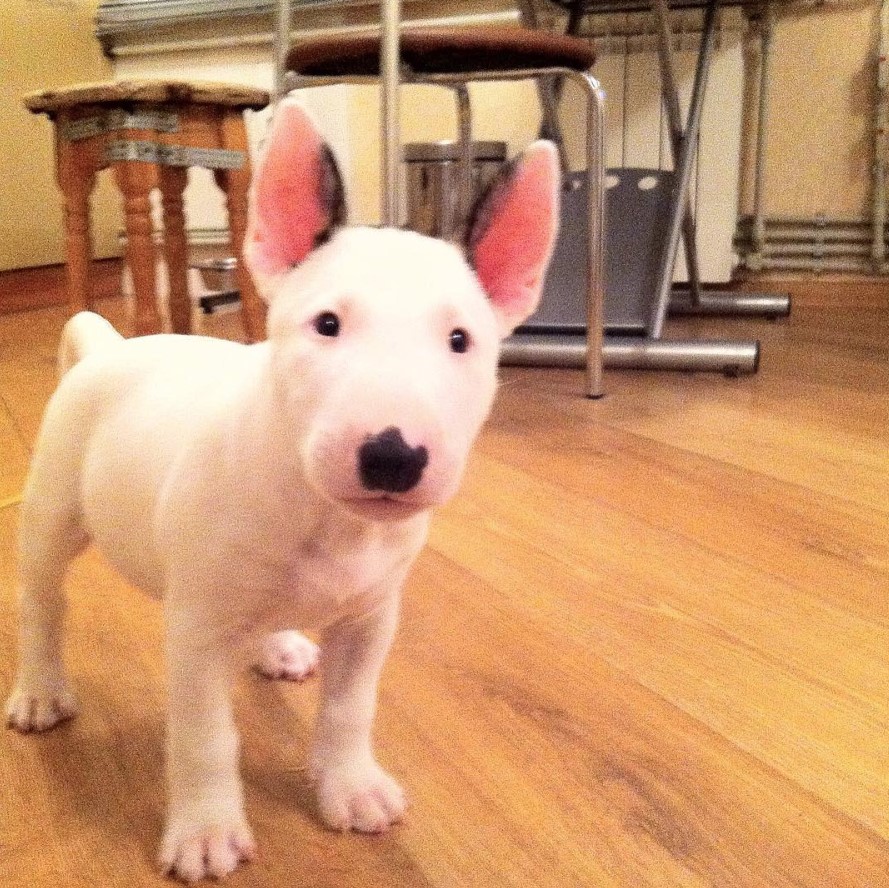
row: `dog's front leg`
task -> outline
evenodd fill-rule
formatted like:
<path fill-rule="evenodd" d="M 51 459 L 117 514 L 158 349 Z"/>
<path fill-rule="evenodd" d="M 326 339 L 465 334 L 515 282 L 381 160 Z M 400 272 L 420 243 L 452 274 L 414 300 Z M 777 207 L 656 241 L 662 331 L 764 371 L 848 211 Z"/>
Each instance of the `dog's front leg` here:
<path fill-rule="evenodd" d="M 177 609 L 168 608 L 167 626 L 168 694 L 167 780 L 168 788 L 168 808 L 166 826 L 159 857 L 160 868 L 166 873 L 190 882 L 205 878 L 222 878 L 255 853 L 255 844 L 244 813 L 242 789 L 238 772 L 238 737 L 233 717 L 230 692 L 239 651 L 230 632 L 209 630 L 206 621 Z"/>
<path fill-rule="evenodd" d="M 385 602 L 370 614 L 336 623 L 324 633 L 321 644 L 321 702 L 310 759 L 310 773 L 315 781 L 321 818 L 333 829 L 375 833 L 384 831 L 403 816 L 406 805 L 403 789 L 377 764 L 372 752 L 371 735 L 379 677 L 395 631 L 399 596 L 397 587 Z"/>

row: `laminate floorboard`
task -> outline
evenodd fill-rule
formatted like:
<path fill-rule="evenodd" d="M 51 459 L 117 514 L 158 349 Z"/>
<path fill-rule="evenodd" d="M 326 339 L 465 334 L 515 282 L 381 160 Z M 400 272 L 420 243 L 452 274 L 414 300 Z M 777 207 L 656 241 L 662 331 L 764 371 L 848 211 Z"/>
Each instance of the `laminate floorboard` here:
<path fill-rule="evenodd" d="M 763 340 L 762 368 L 755 377 L 609 371 L 603 401 L 584 400 L 580 372 L 506 368 L 494 413 L 473 453 L 461 493 L 435 516 L 430 542 L 407 584 L 400 632 L 381 687 L 376 739 L 380 760 L 404 782 L 412 801 L 406 821 L 382 838 L 332 834 L 321 828 L 303 764 L 317 693 L 316 682 L 287 687 L 247 675 L 236 690 L 247 804 L 261 856 L 229 879 L 231 886 L 460 888 L 464 886 L 804 888 L 889 888 L 889 301 L 873 289 L 856 309 L 817 286 L 786 322 L 689 321 L 674 331 Z M 0 886 L 162 886 L 153 864 L 163 813 L 164 674 L 159 607 L 120 580 L 93 549 L 71 567 L 68 662 L 82 704 L 79 718 L 43 736 L 0 735 Z M 61 307 L 0 316 L 0 502 L 20 491 L 43 408 L 53 388 Z M 0 508 L 0 692 L 5 697 L 15 671 L 15 535 L 18 507 Z M 207 333 L 238 337 L 236 315 L 209 320 Z M 111 299 L 100 307 L 115 323 L 126 324 L 123 304 Z"/>

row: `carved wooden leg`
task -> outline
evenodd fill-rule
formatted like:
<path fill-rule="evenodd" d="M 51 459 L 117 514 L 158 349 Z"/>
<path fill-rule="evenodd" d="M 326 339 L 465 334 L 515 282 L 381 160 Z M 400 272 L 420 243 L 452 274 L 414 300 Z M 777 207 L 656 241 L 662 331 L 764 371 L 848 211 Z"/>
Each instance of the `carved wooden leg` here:
<path fill-rule="evenodd" d="M 240 169 L 215 170 L 216 182 L 226 195 L 229 220 L 231 252 L 238 258 L 237 278 L 241 301 L 242 320 L 247 338 L 251 343 L 265 339 L 266 307 L 257 292 L 242 255 L 244 239 L 246 232 L 248 196 L 251 174 L 246 130 L 242 113 L 235 111 L 225 112 L 220 124 L 222 146 L 229 150 L 243 151 L 246 161 Z"/>
<path fill-rule="evenodd" d="M 169 280 L 169 311 L 173 333 L 191 333 L 191 306 L 188 289 L 188 253 L 183 206 L 183 192 L 187 183 L 187 169 L 183 167 L 172 167 L 166 166 L 159 169 L 159 183 L 162 196 L 164 227 L 164 248 Z"/>
<path fill-rule="evenodd" d="M 162 332 L 162 320 L 157 308 L 155 261 L 149 196 L 157 181 L 157 171 L 153 165 L 142 161 L 119 161 L 114 164 L 115 175 L 124 198 L 127 239 L 126 255 L 132 277 L 135 296 L 135 335 L 143 335 Z"/>
<path fill-rule="evenodd" d="M 95 182 L 96 171 L 93 165 L 92 151 L 80 150 L 84 145 L 57 140 L 57 181 L 63 196 L 63 207 L 66 238 L 67 264 L 66 268 L 70 308 L 73 313 L 91 308 L 89 277 L 92 255 L 92 248 L 90 228 L 90 198 Z"/>

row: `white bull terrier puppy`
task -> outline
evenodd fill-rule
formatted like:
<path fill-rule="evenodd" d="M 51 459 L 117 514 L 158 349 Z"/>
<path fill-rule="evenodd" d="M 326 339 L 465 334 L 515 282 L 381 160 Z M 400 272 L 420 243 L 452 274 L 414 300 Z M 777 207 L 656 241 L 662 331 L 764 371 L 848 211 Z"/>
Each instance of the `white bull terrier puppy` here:
<path fill-rule="evenodd" d="M 320 631 L 321 702 L 309 756 L 321 818 L 333 829 L 380 833 L 403 816 L 406 801 L 401 788 L 375 761 L 370 738 L 378 681 L 395 629 L 402 585 L 427 536 L 430 510 L 455 494 L 470 449 L 495 396 L 498 342 L 537 306 L 557 227 L 559 167 L 551 144 L 535 143 L 489 193 L 474 214 L 464 249 L 408 231 L 340 227 L 344 214 L 340 181 L 332 156 L 305 112 L 288 99 L 280 105 L 252 189 L 246 259 L 270 307 L 268 341 L 250 346 L 208 338 L 164 335 L 124 340 L 96 314 L 80 313 L 66 325 L 59 358 L 63 378 L 46 411 L 22 507 L 20 574 L 21 618 L 19 674 L 8 705 L 8 724 L 21 731 L 43 731 L 76 712 L 62 660 L 63 578 L 68 562 L 92 540 L 127 580 L 163 600 L 168 671 L 167 818 L 159 858 L 163 871 L 188 881 L 224 876 L 255 854 L 238 773 L 238 740 L 229 689 L 235 672 L 250 656 L 267 675 L 300 678 L 313 669 L 318 649 L 294 628 Z"/>

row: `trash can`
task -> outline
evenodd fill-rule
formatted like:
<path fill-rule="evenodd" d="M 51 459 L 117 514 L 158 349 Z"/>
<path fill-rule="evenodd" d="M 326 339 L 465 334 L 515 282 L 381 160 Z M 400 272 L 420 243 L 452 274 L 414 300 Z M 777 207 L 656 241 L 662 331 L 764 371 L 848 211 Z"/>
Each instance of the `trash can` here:
<path fill-rule="evenodd" d="M 453 140 L 428 143 L 410 143 L 404 147 L 406 174 L 407 227 L 427 235 L 448 240 L 458 235 L 463 220 L 459 218 L 458 206 L 459 188 L 459 144 Z M 506 143 L 498 141 L 473 142 L 472 193 L 476 198 L 496 176 L 506 159 Z"/>

